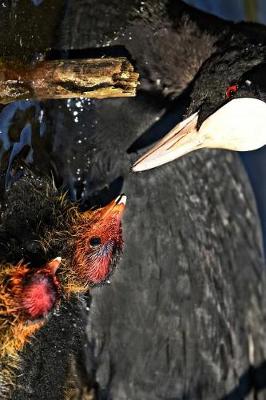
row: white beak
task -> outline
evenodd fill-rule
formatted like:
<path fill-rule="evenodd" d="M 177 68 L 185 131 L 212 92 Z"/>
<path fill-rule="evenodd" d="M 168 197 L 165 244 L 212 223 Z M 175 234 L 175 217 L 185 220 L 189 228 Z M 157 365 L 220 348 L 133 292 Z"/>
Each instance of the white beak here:
<path fill-rule="evenodd" d="M 202 148 L 217 148 L 241 151 L 246 151 L 258 149 L 266 144 L 266 103 L 260 100 L 253 98 L 240 98 L 234 99 L 227 103 L 206 119 L 202 124 L 199 130 L 197 130 L 198 113 L 196 113 L 175 126 L 167 135 L 145 154 L 134 164 L 133 169 L 136 172 L 150 169 L 169 162 L 195 150 Z"/>

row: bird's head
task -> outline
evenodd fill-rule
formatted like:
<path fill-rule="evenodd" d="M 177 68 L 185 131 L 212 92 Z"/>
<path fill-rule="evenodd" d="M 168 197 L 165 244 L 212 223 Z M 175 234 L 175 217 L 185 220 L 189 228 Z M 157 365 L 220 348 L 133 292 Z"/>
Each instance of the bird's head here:
<path fill-rule="evenodd" d="M 106 282 L 113 271 L 118 261 L 119 256 L 122 252 L 123 242 L 121 221 L 125 207 L 126 199 L 126 195 L 122 195 L 104 207 L 91 212 L 91 210 L 80 214 L 74 225 L 73 246 L 73 250 L 71 266 L 68 270 L 67 274 L 69 278 L 71 292 L 76 287 L 77 291 L 86 290 L 88 286 L 94 286 Z"/>
<path fill-rule="evenodd" d="M 241 151 L 254 150 L 266 145 L 266 64 L 263 59 L 264 47 L 250 45 L 241 47 L 233 46 L 227 50 L 222 49 L 205 62 L 194 79 L 191 86 L 189 106 L 182 122 L 178 123 L 168 134 L 137 161 L 133 167 L 133 171 L 143 171 L 166 163 L 195 150 L 203 148 L 217 148 Z"/>
<path fill-rule="evenodd" d="M 0 247 L 0 255 L 4 263 L 14 263 L 13 260 L 22 259 L 27 263 L 38 267 L 40 272 L 35 276 L 29 275 L 29 288 L 26 292 L 28 297 L 25 304 L 30 304 L 30 299 L 39 291 L 34 289 L 39 286 L 45 289 L 45 285 L 41 286 L 45 282 L 49 283 L 50 279 L 45 279 L 47 275 L 42 267 L 46 260 L 51 260 L 59 254 L 63 259 L 58 273 L 63 291 L 68 293 L 85 291 L 90 286 L 102 283 L 107 280 L 118 261 L 118 256 L 121 252 L 123 243 L 121 224 L 122 215 L 125 208 L 126 196 L 122 195 L 103 208 L 81 212 L 77 204 L 70 202 L 66 194 L 61 194 L 49 180 L 43 179 L 26 170 L 24 176 L 12 185 L 5 199 L 6 205 L 2 214 L 0 246 L 4 240 L 9 245 Z M 49 270 L 48 277 L 51 275 Z"/>
<path fill-rule="evenodd" d="M 41 268 L 35 270 L 26 265 L 21 264 L 11 270 L 7 275 L 7 287 L 9 295 L 11 295 L 11 303 L 8 312 L 13 314 L 19 316 L 21 320 L 31 321 L 43 318 L 49 314 L 59 302 L 60 296 L 60 284 L 56 276 L 56 272 L 61 262 L 61 258 L 57 257 Z"/>

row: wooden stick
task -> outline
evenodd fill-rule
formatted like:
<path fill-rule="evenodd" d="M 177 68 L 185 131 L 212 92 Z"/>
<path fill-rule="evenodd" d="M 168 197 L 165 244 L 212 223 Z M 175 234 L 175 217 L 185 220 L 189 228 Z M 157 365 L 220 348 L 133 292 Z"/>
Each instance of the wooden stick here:
<path fill-rule="evenodd" d="M 29 68 L 17 63 L 4 61 L 0 60 L 0 103 L 5 104 L 22 99 L 58 99 L 79 97 L 92 98 L 127 97 L 135 96 L 138 82 L 139 74 L 135 72 L 133 67 L 126 58 L 119 58 L 82 59 L 72 60 L 63 60 L 43 61 Z"/>

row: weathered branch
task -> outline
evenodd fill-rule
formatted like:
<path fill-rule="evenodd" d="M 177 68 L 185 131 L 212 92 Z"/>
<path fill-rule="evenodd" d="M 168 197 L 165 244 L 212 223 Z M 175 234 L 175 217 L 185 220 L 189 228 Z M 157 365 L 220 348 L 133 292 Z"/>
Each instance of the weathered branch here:
<path fill-rule="evenodd" d="M 130 97 L 135 95 L 139 75 L 135 72 L 133 67 L 126 58 L 119 58 L 84 59 L 72 60 L 63 60 L 43 61 L 29 68 L 13 62 L 0 61 L 0 103 L 5 104 L 22 99 L 58 99 L 78 97 L 95 98 L 124 97 Z"/>

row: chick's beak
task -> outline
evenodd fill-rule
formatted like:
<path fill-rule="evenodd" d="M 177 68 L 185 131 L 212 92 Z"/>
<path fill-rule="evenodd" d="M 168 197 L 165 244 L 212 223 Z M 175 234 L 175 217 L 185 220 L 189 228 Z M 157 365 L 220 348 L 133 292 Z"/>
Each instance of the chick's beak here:
<path fill-rule="evenodd" d="M 127 199 L 125 195 L 123 194 L 121 194 L 114 200 L 106 206 L 104 207 L 100 210 L 102 214 L 102 218 L 104 218 L 110 215 L 110 216 L 114 217 L 115 216 L 119 221 L 121 220 L 125 210 L 126 200 Z"/>
<path fill-rule="evenodd" d="M 198 114 L 197 112 L 177 125 L 160 141 L 149 151 L 140 158 L 133 166 L 133 171 L 136 172 L 147 170 L 174 160 L 188 153 L 201 148 L 217 148 L 241 151 L 247 151 L 257 149 L 266 144 L 266 132 L 265 125 L 266 103 L 258 99 L 252 98 L 238 98 L 230 101 L 208 117 L 197 130 Z"/>
<path fill-rule="evenodd" d="M 57 257 L 48 263 L 47 267 L 51 272 L 54 276 L 55 274 L 58 269 L 60 265 L 62 260 L 61 257 Z"/>

